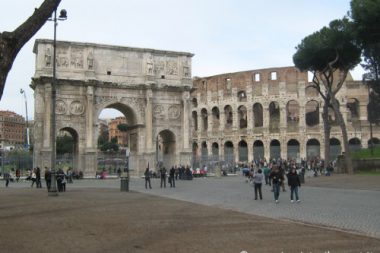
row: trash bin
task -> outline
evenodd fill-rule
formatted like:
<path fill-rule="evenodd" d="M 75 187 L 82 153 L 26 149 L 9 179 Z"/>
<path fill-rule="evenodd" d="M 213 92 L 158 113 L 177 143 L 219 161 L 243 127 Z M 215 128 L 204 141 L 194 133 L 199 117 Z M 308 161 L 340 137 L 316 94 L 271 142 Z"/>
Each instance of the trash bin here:
<path fill-rule="evenodd" d="M 126 175 L 125 177 L 121 177 L 121 191 L 129 191 L 129 179 Z"/>

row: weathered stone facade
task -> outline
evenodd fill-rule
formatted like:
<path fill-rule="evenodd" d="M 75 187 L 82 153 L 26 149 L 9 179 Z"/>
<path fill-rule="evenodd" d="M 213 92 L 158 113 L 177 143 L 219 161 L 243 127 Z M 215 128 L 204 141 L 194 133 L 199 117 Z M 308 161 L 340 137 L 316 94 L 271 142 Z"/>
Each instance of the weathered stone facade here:
<path fill-rule="evenodd" d="M 293 67 L 283 67 L 222 74 L 214 76 L 199 78 L 194 78 L 194 90 L 191 94 L 192 98 L 192 142 L 194 161 L 201 166 L 218 160 L 228 162 L 249 162 L 256 158 L 290 158 L 294 159 L 320 157 L 324 158 L 324 138 L 322 114 L 323 100 L 308 80 L 307 74 Z M 354 80 L 349 76 L 337 97 L 340 103 L 340 108 L 347 126 L 350 148 L 367 147 L 370 139 L 369 123 L 367 117 L 368 92 L 367 87 L 360 82 Z M 330 143 L 332 159 L 343 151 L 343 141 L 340 128 L 337 124 L 333 111 L 329 114 L 332 127 Z M 380 127 L 373 127 L 374 142 L 378 143 L 380 136 Z"/>
<path fill-rule="evenodd" d="M 57 54 L 56 59 L 57 92 L 56 105 L 56 131 L 64 130 L 70 132 L 76 141 L 74 169 L 82 170 L 86 176 L 94 176 L 97 166 L 97 147 L 98 129 L 96 123 L 102 110 L 106 108 L 115 108 L 124 114 L 128 122 L 132 127 L 128 133 L 130 153 L 130 166 L 136 174 L 141 174 L 149 162 L 152 168 L 159 160 L 166 166 L 181 163 L 189 163 L 191 154 L 190 133 L 191 110 L 190 105 L 190 91 L 192 87 L 191 70 L 191 59 L 193 54 L 182 52 L 163 51 L 143 48 L 135 48 L 84 43 L 58 41 L 56 50 Z M 32 84 L 35 99 L 34 148 L 34 165 L 42 168 L 51 166 L 51 116 L 52 101 L 51 97 L 53 69 L 53 40 L 36 40 L 34 50 L 36 57 L 36 69 Z"/>

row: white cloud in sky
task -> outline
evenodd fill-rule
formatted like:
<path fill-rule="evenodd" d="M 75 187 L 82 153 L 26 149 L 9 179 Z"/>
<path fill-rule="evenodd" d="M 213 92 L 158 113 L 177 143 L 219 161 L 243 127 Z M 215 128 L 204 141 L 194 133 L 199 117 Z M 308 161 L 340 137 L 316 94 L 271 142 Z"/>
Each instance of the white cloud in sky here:
<path fill-rule="evenodd" d="M 342 18 L 350 8 L 348 0 L 320 0 L 316 1 L 294 0 L 182 0 L 107 0 L 62 0 L 59 9 L 67 9 L 68 20 L 59 23 L 57 30 L 57 39 L 62 40 L 86 42 L 190 52 L 196 54 L 193 58 L 193 76 L 206 76 L 229 72 L 293 65 L 292 58 L 296 47 L 304 37 L 320 29 L 334 19 Z M 29 118 L 33 118 L 34 107 L 33 92 L 28 86 L 34 73 L 34 56 L 32 49 L 35 38 L 53 38 L 53 24 L 49 21 L 20 52 L 9 75 L 0 106 L 1 110 L 11 110 L 25 116 L 23 96 L 19 93 L 20 87 L 27 91 L 28 109 Z M 14 0 L 1 2 L 0 31 L 10 31 L 14 29 L 32 14 L 33 10 L 41 4 L 42 0 Z M 353 73 L 354 79 L 361 79 L 362 70 L 358 68 Z"/>

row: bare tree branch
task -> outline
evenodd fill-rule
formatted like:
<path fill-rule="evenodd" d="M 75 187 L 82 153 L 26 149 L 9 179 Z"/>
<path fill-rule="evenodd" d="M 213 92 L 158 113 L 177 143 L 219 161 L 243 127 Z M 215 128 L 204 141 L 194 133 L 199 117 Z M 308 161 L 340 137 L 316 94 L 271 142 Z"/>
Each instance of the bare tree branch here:
<path fill-rule="evenodd" d="M 45 23 L 52 14 L 57 8 L 61 1 L 62 0 L 45 0 L 38 9 L 35 9 L 34 13 L 23 23 L 12 32 L 4 32 L 0 33 L 0 99 L 1 99 L 5 85 L 6 80 L 8 74 L 12 67 L 14 61 L 17 55 L 21 49 L 37 32 Z"/>

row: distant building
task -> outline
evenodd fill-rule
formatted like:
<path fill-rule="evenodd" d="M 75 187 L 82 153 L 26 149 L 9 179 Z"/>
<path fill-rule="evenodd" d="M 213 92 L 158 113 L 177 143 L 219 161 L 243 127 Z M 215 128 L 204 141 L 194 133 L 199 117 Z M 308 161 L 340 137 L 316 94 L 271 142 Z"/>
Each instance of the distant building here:
<path fill-rule="evenodd" d="M 109 141 L 116 137 L 117 139 L 117 143 L 122 146 L 128 146 L 128 136 L 126 132 L 123 132 L 118 129 L 118 125 L 121 124 L 127 124 L 126 118 L 122 116 L 116 118 L 111 120 L 108 124 L 109 136 Z"/>
<path fill-rule="evenodd" d="M 26 125 L 24 117 L 13 112 L 9 111 L 0 111 L 0 148 L 7 149 L 22 148 L 26 142 Z"/>

